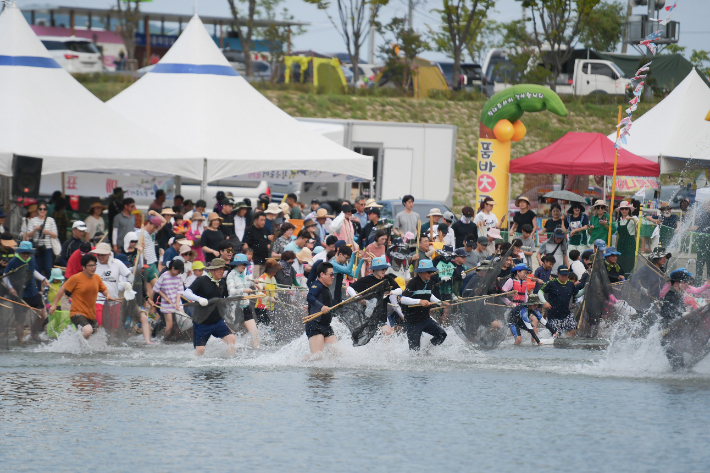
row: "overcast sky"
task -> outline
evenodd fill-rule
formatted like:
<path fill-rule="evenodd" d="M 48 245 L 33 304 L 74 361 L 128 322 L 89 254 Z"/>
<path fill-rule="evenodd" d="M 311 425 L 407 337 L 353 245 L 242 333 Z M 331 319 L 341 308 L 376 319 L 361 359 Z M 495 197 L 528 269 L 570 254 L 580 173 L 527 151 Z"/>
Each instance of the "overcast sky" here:
<path fill-rule="evenodd" d="M 294 50 L 307 49 L 333 53 L 346 51 L 345 46 L 340 36 L 330 23 L 325 12 L 318 10 L 316 6 L 306 3 L 302 0 L 285 0 L 283 3 L 297 20 L 311 22 L 305 34 L 294 38 L 293 45 Z M 674 11 L 672 19 L 681 23 L 680 45 L 687 47 L 686 57 L 689 57 L 692 49 L 710 49 L 710 0 L 678 0 L 678 5 Z M 200 15 L 229 16 L 228 0 L 154 0 L 142 6 L 142 10 L 165 13 L 194 13 L 196 4 Z M 414 15 L 414 26 L 417 31 L 427 32 L 427 25 L 436 28 L 440 22 L 437 14 L 431 11 L 441 6 L 441 0 L 418 0 Z M 522 18 L 520 3 L 515 0 L 498 0 L 494 11 L 489 16 L 500 23 Z M 116 3 L 111 0 L 17 0 L 18 6 L 38 4 L 49 4 L 67 6 L 104 6 L 108 8 Z M 408 0 L 390 0 L 389 4 L 381 9 L 380 18 L 383 23 L 394 17 L 403 17 L 407 15 L 408 7 Z M 437 53 L 429 52 L 422 55 L 433 60 L 447 60 L 446 56 Z M 331 13 L 337 18 L 337 0 L 331 0 Z M 633 12 L 639 14 L 645 13 L 647 7 L 636 7 Z M 365 50 L 360 56 L 366 60 L 367 54 Z M 378 36 L 376 45 L 382 44 L 382 40 Z M 674 0 L 666 0 L 668 6 Z M 632 48 L 629 53 L 634 53 Z"/>

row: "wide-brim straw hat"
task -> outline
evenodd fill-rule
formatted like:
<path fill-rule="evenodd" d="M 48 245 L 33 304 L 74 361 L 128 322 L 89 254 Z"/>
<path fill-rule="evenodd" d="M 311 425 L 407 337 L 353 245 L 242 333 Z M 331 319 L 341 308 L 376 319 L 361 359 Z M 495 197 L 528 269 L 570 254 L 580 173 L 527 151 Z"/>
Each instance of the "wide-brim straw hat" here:
<path fill-rule="evenodd" d="M 620 205 L 619 204 L 619 209 L 627 208 L 628 209 L 633 210 L 634 208 L 632 204 L 630 202 L 626 201 L 622 201 Z"/>
<path fill-rule="evenodd" d="M 300 252 L 296 254 L 297 259 L 300 261 L 305 261 L 311 264 L 315 263 L 312 257 L 312 253 L 310 249 L 306 247 L 303 247 Z"/>
<path fill-rule="evenodd" d="M 529 206 L 530 202 L 528 198 L 524 196 L 521 196 L 516 199 L 515 204 L 516 207 L 519 207 L 519 203 L 522 199 L 522 201 L 526 201 L 528 204 Z"/>
<path fill-rule="evenodd" d="M 101 204 L 101 202 L 94 202 L 89 208 L 88 214 L 89 213 L 91 213 L 91 210 L 96 207 L 99 207 L 103 210 L 101 211 L 107 210 L 108 207 Z"/>
<path fill-rule="evenodd" d="M 163 208 L 161 212 L 161 215 L 168 216 L 173 216 L 177 214 L 171 209 L 173 208 L 166 207 L 168 208 Z"/>
<path fill-rule="evenodd" d="M 226 261 L 221 258 L 215 258 L 211 261 L 210 265 L 204 269 L 211 270 L 225 268 L 226 266 Z"/>
<path fill-rule="evenodd" d="M 205 219 L 205 218 L 202 214 L 197 212 L 193 212 L 193 216 L 192 214 L 191 219 L 193 221 L 204 221 Z"/>
<path fill-rule="evenodd" d="M 207 219 L 210 224 L 213 220 L 217 219 L 221 221 L 225 220 L 217 214 L 219 213 L 213 212 L 211 213 L 210 213 Z"/>
<path fill-rule="evenodd" d="M 608 207 L 608 206 L 605 201 L 600 199 L 601 200 L 598 200 L 594 203 L 593 208 L 602 207 Z"/>
<path fill-rule="evenodd" d="M 375 199 L 369 199 L 366 201 L 365 208 L 381 208 L 382 206 L 383 205 L 379 205 Z"/>
<path fill-rule="evenodd" d="M 327 210 L 323 208 L 319 208 L 316 212 L 316 218 L 334 218 L 333 216 L 328 214 Z"/>
<path fill-rule="evenodd" d="M 4 239 L 0 239 L 0 244 L 2 244 L 4 246 L 11 248 L 16 248 L 17 246 L 17 242 L 13 239 L 6 239 L 2 238 Z"/>
<path fill-rule="evenodd" d="M 502 238 L 501 234 L 499 229 L 495 228 L 491 228 L 487 233 L 487 236 L 491 238 L 498 239 Z"/>
<path fill-rule="evenodd" d="M 432 208 L 429 213 L 429 214 L 426 215 L 426 217 L 437 216 L 443 216 L 443 215 L 440 210 L 441 209 L 436 208 Z"/>
<path fill-rule="evenodd" d="M 110 255 L 111 253 L 111 248 L 109 244 L 107 243 L 99 243 L 94 250 L 90 251 L 90 253 L 104 255 Z"/>
<path fill-rule="evenodd" d="M 285 202 L 281 202 L 283 203 L 278 204 L 279 208 L 286 214 L 290 212 L 290 208 L 288 204 Z"/>

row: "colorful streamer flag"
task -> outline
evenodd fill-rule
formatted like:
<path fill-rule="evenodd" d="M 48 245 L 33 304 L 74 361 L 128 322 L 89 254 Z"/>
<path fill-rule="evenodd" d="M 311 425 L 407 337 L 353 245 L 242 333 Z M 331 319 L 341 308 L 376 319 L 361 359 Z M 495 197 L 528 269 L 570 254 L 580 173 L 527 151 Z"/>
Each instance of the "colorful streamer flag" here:
<path fill-rule="evenodd" d="M 664 7 L 664 10 L 669 13 L 668 14 L 663 20 L 650 18 L 651 21 L 659 22 L 661 26 L 662 25 L 667 25 L 670 21 L 671 16 L 671 12 L 674 10 L 677 5 L 676 1 L 673 5 Z"/>
<path fill-rule="evenodd" d="M 638 43 L 642 46 L 643 46 L 647 47 L 650 52 L 654 55 L 656 54 L 658 47 L 650 40 L 645 40 Z"/>
<path fill-rule="evenodd" d="M 638 75 L 634 77 L 630 80 L 636 81 L 638 80 L 642 80 L 648 76 L 646 75 Z"/>
<path fill-rule="evenodd" d="M 636 105 L 638 102 L 640 97 L 636 96 L 631 100 L 628 102 L 632 105 Z"/>
<path fill-rule="evenodd" d="M 652 33 L 645 38 L 645 40 L 654 41 L 659 40 L 662 35 L 664 31 L 663 30 L 659 30 L 653 33 Z"/>
<path fill-rule="evenodd" d="M 637 71 L 635 75 L 638 76 L 643 72 L 647 71 L 651 68 L 649 67 L 652 63 L 652 61 L 643 66 Z"/>
<path fill-rule="evenodd" d="M 635 104 L 633 105 L 624 111 L 629 115 L 630 116 L 631 116 L 633 112 L 637 109 L 637 105 Z"/>
<path fill-rule="evenodd" d="M 631 123 L 631 117 L 625 117 L 618 123 L 617 128 L 628 125 Z"/>
<path fill-rule="evenodd" d="M 644 88 L 644 82 L 640 82 L 637 86 L 633 93 L 636 96 L 640 96 Z"/>
<path fill-rule="evenodd" d="M 673 11 L 677 5 L 677 0 L 673 5 L 664 7 L 664 10 L 669 13 Z"/>

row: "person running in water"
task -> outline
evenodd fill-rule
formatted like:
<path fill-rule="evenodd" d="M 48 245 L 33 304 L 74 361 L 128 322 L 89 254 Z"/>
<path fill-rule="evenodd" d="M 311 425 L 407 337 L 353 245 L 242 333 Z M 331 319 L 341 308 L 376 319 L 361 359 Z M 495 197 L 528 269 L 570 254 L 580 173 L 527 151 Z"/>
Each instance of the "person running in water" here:
<path fill-rule="evenodd" d="M 444 342 L 447 336 L 446 331 L 429 316 L 431 304 L 442 302 L 432 294 L 432 286 L 431 279 L 436 270 L 430 260 L 423 260 L 418 262 L 415 272 L 416 276 L 411 279 L 401 297 L 401 304 L 407 307 L 404 311 L 407 336 L 410 350 L 420 350 L 421 336 L 424 332 L 432 335 L 431 344 L 435 346 Z M 446 301 L 441 305 L 448 306 Z"/>
<path fill-rule="evenodd" d="M 580 281 L 576 284 L 569 281 L 569 270 L 566 266 L 562 265 L 557 268 L 557 277 L 551 280 L 542 287 L 538 293 L 539 299 L 545 309 L 547 309 L 547 317 L 550 323 L 556 332 L 560 332 L 565 331 L 569 337 L 576 335 L 577 325 L 573 315 L 570 310 L 570 299 L 584 288 L 588 279 L 589 273 L 585 273 Z"/>
<path fill-rule="evenodd" d="M 542 344 L 536 332 L 536 327 L 532 326 L 531 319 L 535 319 L 543 323 L 552 334 L 554 338 L 558 338 L 558 333 L 554 327 L 543 317 L 539 310 L 540 302 L 539 297 L 533 294 L 529 296 L 527 301 L 520 303 L 512 309 L 508 316 L 508 321 L 510 329 L 515 339 L 514 345 L 520 345 L 522 341 L 521 335 L 523 330 L 527 331 L 532 336 L 532 343 Z"/>
<path fill-rule="evenodd" d="M 305 332 L 308 339 L 311 355 L 322 352 L 326 344 L 331 345 L 337 343 L 337 338 L 331 326 L 332 316 L 330 313 L 330 309 L 333 304 L 332 297 L 329 288 L 333 282 L 335 274 L 332 264 L 327 262 L 323 262 L 316 268 L 317 274 L 317 280 L 310 285 L 307 297 L 309 315 L 315 314 L 320 312 L 322 314 L 315 319 L 310 321 L 305 324 Z"/>

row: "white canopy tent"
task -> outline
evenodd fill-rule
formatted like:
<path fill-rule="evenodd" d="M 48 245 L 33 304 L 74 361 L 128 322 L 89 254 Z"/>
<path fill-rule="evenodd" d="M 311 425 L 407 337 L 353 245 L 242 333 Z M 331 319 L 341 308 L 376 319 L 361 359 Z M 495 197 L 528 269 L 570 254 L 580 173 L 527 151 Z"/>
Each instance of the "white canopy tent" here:
<path fill-rule="evenodd" d="M 147 129 L 176 144 L 207 157 L 204 183 L 227 178 L 279 181 L 325 181 L 370 180 L 372 176 L 372 158 L 358 154 L 339 145 L 297 121 L 270 102 L 233 69 L 207 32 L 199 17 L 195 15 L 174 45 L 156 66 L 136 83 L 109 101 L 108 105 L 128 118 L 139 120 L 143 117 L 151 116 L 145 125 Z"/>
<path fill-rule="evenodd" d="M 42 175 L 80 170 L 168 174 L 175 174 L 198 179 L 202 177 L 203 159 L 193 152 L 183 150 L 148 132 L 109 108 L 80 84 L 53 59 L 27 23 L 20 10 L 14 4 L 6 7 L 0 16 L 0 102 L 0 175 L 12 176 L 13 155 L 43 158 Z"/>
<path fill-rule="evenodd" d="M 710 89 L 694 68 L 683 81 L 665 98 L 657 105 L 633 122 L 631 132 L 623 148 L 634 154 L 654 160 L 660 159 L 661 173 L 692 169 L 710 168 L 710 123 L 704 120 L 710 108 Z M 607 136 L 612 140 L 616 140 L 616 131 Z"/>

